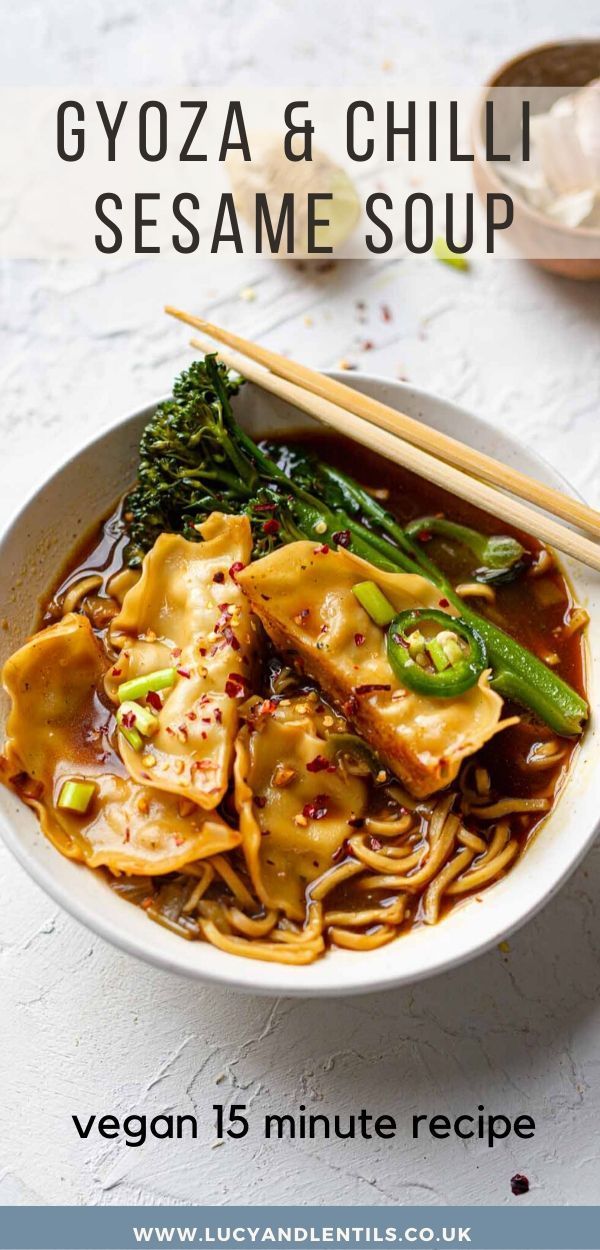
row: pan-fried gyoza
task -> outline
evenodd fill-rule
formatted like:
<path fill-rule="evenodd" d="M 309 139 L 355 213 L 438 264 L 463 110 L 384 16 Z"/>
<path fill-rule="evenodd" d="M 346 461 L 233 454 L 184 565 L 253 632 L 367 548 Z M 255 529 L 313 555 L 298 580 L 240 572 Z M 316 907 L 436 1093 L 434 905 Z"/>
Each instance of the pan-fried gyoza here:
<path fill-rule="evenodd" d="M 497 882 L 514 864 L 554 802 L 589 713 L 583 687 L 583 628 L 586 622 L 550 552 L 519 532 L 498 532 L 492 518 L 336 436 L 302 435 L 257 445 L 237 426 L 230 401 L 240 384 L 209 356 L 177 379 L 171 402 L 160 405 L 141 438 L 138 482 L 53 586 L 35 634 L 7 661 L 3 677 L 11 703 L 0 776 L 36 813 L 43 831 L 61 853 L 103 873 L 109 886 L 181 938 L 205 940 L 232 954 L 293 964 L 311 963 L 331 947 L 362 951 L 382 946 L 417 924 L 433 924 L 453 905 Z"/>

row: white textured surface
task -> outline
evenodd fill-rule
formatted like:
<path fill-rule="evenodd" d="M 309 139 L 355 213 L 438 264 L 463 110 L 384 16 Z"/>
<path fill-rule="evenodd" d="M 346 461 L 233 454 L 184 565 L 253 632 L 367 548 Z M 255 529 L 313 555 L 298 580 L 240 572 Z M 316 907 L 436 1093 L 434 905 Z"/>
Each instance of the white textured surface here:
<path fill-rule="evenodd" d="M 184 983 L 133 962 L 91 937 L 50 903 L 0 850 L 0 1035 L 5 1065 L 0 1117 L 0 1202 L 31 1202 L 508 1202 L 511 1172 L 522 1169 L 532 1180 L 529 1202 L 598 1203 L 600 1087 L 598 1060 L 600 961 L 600 852 L 596 849 L 552 906 L 511 940 L 509 954 L 495 952 L 450 975 L 408 991 L 333 1004 L 246 999 Z M 465 275 L 422 260 L 389 267 L 356 262 L 319 275 L 268 262 L 209 268 L 150 259 L 136 264 L 12 265 L 1 270 L 2 515 L 83 437 L 167 389 L 174 373 L 186 360 L 184 332 L 160 317 L 167 297 L 323 367 L 345 359 L 447 394 L 541 449 L 592 501 L 600 504 L 598 414 L 600 395 L 599 288 L 561 282 L 517 262 L 482 266 Z M 379 77 L 439 71 L 461 83 L 476 83 L 504 55 L 543 38 L 600 31 L 592 0 L 446 4 L 280 0 L 159 3 L 155 0 L 25 0 L 4 14 L 0 64 L 3 81 L 125 83 L 288 82 L 298 86 L 340 78 L 359 84 Z M 212 1102 L 247 1102 L 257 1126 L 264 1112 L 292 1110 L 302 1102 L 315 1111 L 389 1110 L 403 1125 L 413 1112 L 471 1112 L 481 1100 L 491 1111 L 529 1112 L 540 1125 L 535 1140 L 517 1147 L 414 1143 L 402 1134 L 395 1143 L 263 1144 L 256 1130 L 246 1142 L 213 1148 Z M 69 1114 L 168 1110 L 196 1111 L 205 1126 L 196 1144 L 151 1142 L 141 1149 L 76 1139 Z M 238 292 L 249 285 L 257 292 L 254 303 L 242 303 Z"/>

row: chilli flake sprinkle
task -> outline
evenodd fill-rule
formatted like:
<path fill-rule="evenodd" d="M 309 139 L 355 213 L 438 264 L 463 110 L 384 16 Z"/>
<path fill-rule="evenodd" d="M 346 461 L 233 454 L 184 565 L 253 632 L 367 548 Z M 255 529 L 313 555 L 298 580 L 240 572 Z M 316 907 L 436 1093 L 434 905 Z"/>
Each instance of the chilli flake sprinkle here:
<path fill-rule="evenodd" d="M 306 768 L 308 772 L 315 773 L 327 770 L 328 771 L 336 771 L 335 766 L 324 756 L 319 754 L 310 761 L 306 763 Z"/>
<path fill-rule="evenodd" d="M 233 698 L 237 698 L 245 695 L 247 682 L 245 677 L 241 674 L 237 673 L 230 673 L 225 684 L 225 692 L 228 697 Z"/>
<path fill-rule="evenodd" d="M 329 809 L 329 796 L 325 794 L 318 794 L 315 799 L 305 804 L 302 811 L 302 815 L 307 819 L 320 820 L 324 818 L 327 814 Z"/>
<path fill-rule="evenodd" d="M 351 535 L 349 530 L 341 530 L 333 533 L 332 536 L 332 540 L 336 545 L 347 549 L 351 543 Z"/>

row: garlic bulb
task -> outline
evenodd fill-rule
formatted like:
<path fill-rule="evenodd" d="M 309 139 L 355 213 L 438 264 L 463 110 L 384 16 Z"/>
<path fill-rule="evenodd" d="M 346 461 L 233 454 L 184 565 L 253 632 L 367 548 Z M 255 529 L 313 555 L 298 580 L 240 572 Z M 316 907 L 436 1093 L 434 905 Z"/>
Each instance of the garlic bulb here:
<path fill-rule="evenodd" d="M 531 205 L 558 223 L 570 227 L 600 228 L 600 78 L 578 91 L 560 97 L 547 112 L 534 115 L 531 119 L 531 162 L 519 162 L 506 168 L 504 175 Z"/>
<path fill-rule="evenodd" d="M 354 229 L 360 216 L 360 201 L 354 185 L 347 173 L 324 152 L 313 147 L 311 162 L 304 161 L 290 162 L 285 157 L 282 137 L 274 135 L 251 136 L 252 162 L 245 162 L 237 152 L 226 161 L 237 213 L 250 224 L 254 225 L 256 214 L 256 194 L 265 192 L 274 228 L 277 223 L 284 193 L 294 193 L 294 255 L 306 255 L 308 242 L 308 193 L 313 192 L 318 194 L 331 193 L 332 201 L 321 201 L 316 204 L 315 219 L 328 219 L 328 225 L 316 226 L 314 241 L 318 247 L 328 246 L 335 249 L 345 242 Z M 279 255 L 286 255 L 285 231 Z"/>

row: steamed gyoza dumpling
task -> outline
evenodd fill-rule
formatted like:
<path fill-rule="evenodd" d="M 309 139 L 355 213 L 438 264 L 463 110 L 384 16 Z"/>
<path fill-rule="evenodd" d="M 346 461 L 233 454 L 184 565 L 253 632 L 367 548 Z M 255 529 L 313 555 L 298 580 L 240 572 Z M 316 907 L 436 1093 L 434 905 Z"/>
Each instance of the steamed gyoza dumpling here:
<path fill-rule="evenodd" d="M 432 583 L 417 575 L 385 573 L 341 548 L 338 552 L 307 542 L 296 542 L 278 550 L 249 566 L 239 577 L 239 582 L 276 647 L 312 676 L 335 701 L 386 762 L 417 797 L 425 797 L 446 786 L 456 777 L 461 761 L 484 744 L 499 728 L 503 700 L 490 689 L 487 673 L 469 691 L 452 698 L 433 698 L 404 688 L 394 674 L 387 659 L 385 633 L 359 604 L 351 588 L 366 579 L 375 582 L 398 611 L 418 607 L 449 609 Z"/>
<path fill-rule="evenodd" d="M 156 730 L 138 751 L 120 734 L 120 752 L 130 775 L 138 781 L 187 797 L 205 808 L 215 808 L 225 795 L 231 770 L 239 704 L 250 692 L 256 629 L 247 600 L 236 583 L 237 572 L 248 562 L 251 552 L 251 536 L 248 518 L 213 513 L 201 527 L 203 543 L 190 542 L 176 534 L 162 534 L 144 560 L 140 580 L 126 593 L 121 611 L 111 624 L 111 639 L 122 651 L 107 675 L 107 694 L 117 702 L 121 685 L 130 679 L 170 669 L 173 684 L 150 694 L 150 708 L 157 718 Z M 135 709 L 130 714 L 130 727 L 135 728 Z"/>
<path fill-rule="evenodd" d="M 236 800 L 245 855 L 256 893 L 267 908 L 281 908 L 291 919 L 301 919 L 305 913 L 305 888 L 332 865 L 333 857 L 352 830 L 351 821 L 360 821 L 368 804 L 365 778 L 347 772 L 336 755 L 335 739 L 323 730 L 323 715 L 318 710 L 315 697 L 300 697 L 269 706 L 240 731 L 236 756 Z"/>
<path fill-rule="evenodd" d="M 191 861 L 232 849 L 241 837 L 217 816 L 207 816 L 196 806 L 137 783 L 127 775 L 118 756 L 112 750 L 109 736 L 110 710 L 98 699 L 107 663 L 86 616 L 69 614 L 56 624 L 35 635 L 6 662 L 2 676 L 11 701 L 3 766 L 4 778 L 37 813 L 43 832 L 64 855 L 96 867 L 103 865 L 116 872 L 162 874 L 176 870 Z M 59 805 L 66 781 L 94 787 L 86 810 L 78 812 Z"/>

